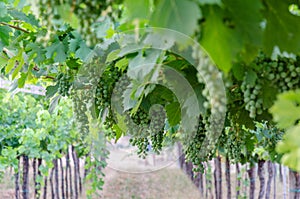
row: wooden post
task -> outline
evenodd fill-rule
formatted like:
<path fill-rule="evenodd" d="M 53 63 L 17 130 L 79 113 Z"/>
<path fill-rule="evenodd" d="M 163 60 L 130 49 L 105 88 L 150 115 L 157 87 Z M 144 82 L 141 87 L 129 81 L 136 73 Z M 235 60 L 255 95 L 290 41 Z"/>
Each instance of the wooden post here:
<path fill-rule="evenodd" d="M 290 169 L 289 170 L 289 198 L 292 199 L 300 199 L 300 180 L 299 173 Z"/>

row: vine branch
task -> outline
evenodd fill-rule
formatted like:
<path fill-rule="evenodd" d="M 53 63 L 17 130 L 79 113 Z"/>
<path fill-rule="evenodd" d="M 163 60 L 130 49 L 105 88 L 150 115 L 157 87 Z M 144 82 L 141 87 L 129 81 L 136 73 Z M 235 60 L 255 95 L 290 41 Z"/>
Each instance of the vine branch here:
<path fill-rule="evenodd" d="M 3 22 L 0 22 L 1 26 L 2 25 L 8 26 L 14 29 L 19 30 L 26 33 L 31 33 L 25 29 L 22 28 L 14 25 Z"/>

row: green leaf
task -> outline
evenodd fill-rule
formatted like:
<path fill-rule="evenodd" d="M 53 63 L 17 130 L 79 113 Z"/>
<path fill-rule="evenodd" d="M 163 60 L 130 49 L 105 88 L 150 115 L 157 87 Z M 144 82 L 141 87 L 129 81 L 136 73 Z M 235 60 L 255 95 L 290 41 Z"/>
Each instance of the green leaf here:
<path fill-rule="evenodd" d="M 287 131 L 283 138 L 283 141 L 279 142 L 277 146 L 276 145 L 276 150 L 278 153 L 282 153 L 284 154 L 282 157 L 281 162 L 285 165 L 295 170 L 300 171 L 300 139 L 299 135 L 300 131 L 300 126 L 298 125 L 287 130 Z"/>
<path fill-rule="evenodd" d="M 222 9 L 216 6 L 208 6 L 205 10 L 204 15 L 206 20 L 204 26 L 203 24 L 202 37 L 200 43 L 207 51 L 213 60 L 222 71 L 227 72 L 231 69 L 233 61 L 235 61 L 237 53 L 242 49 L 242 39 L 240 35 L 234 30 L 229 28 L 223 23 L 224 15 Z"/>
<path fill-rule="evenodd" d="M 0 56 L 0 71 L 2 68 L 3 67 L 7 64 L 8 60 L 9 59 L 3 56 Z M 1 48 L 0 46 L 0 50 L 3 50 Z"/>
<path fill-rule="evenodd" d="M 25 49 L 29 57 L 33 59 L 35 63 L 39 64 L 45 60 L 45 51 L 44 47 L 40 44 L 36 43 L 29 43 L 26 47 Z"/>
<path fill-rule="evenodd" d="M 129 19 L 131 19 L 132 20 L 137 18 L 142 19 L 148 19 L 150 16 L 150 0 L 138 0 L 140 1 L 132 0 L 125 0 L 124 4 L 127 9 L 129 17 Z"/>
<path fill-rule="evenodd" d="M 242 81 L 244 77 L 245 73 L 245 66 L 240 63 L 235 63 L 234 65 L 233 63 L 232 70 L 233 74 L 236 79 L 240 81 Z"/>
<path fill-rule="evenodd" d="M 29 73 L 21 73 L 21 76 L 18 80 L 18 88 L 23 88 L 25 84 L 28 74 Z"/>
<path fill-rule="evenodd" d="M 23 21 L 27 23 L 35 26 L 39 26 L 39 22 L 35 17 L 33 14 L 29 14 L 27 15 L 24 13 L 20 11 L 13 9 L 15 10 L 9 10 L 9 14 L 13 17 L 14 20 L 18 20 Z"/>
<path fill-rule="evenodd" d="M 284 129 L 289 128 L 295 125 L 296 123 L 300 118 L 300 90 L 295 90 L 297 91 L 290 91 L 277 95 L 277 99 L 272 107 L 271 106 L 270 112 L 272 113 L 274 121 L 278 123 L 279 128 L 283 128 Z"/>
<path fill-rule="evenodd" d="M 120 58 L 119 55 L 119 54 L 121 50 L 122 49 L 118 49 L 116 50 L 115 50 L 109 53 L 107 57 L 105 62 L 108 63 L 113 61 L 119 58 Z"/>
<path fill-rule="evenodd" d="M 208 4 L 209 5 L 215 4 L 221 6 L 222 6 L 222 1 L 220 0 L 198 0 L 199 4 L 202 5 Z"/>
<path fill-rule="evenodd" d="M 23 51 L 24 50 L 20 50 L 17 56 L 16 61 L 18 61 L 17 66 L 13 72 L 12 75 L 12 79 L 16 79 L 15 78 L 18 74 L 22 68 L 24 64 Z"/>
<path fill-rule="evenodd" d="M 5 17 L 7 14 L 7 9 L 6 5 L 2 2 L 0 2 L 0 8 L 1 12 L 0 13 L 0 17 Z"/>
<path fill-rule="evenodd" d="M 50 114 L 52 114 L 56 107 L 57 107 L 58 103 L 61 98 L 61 97 L 62 96 L 58 95 L 56 96 L 51 100 L 48 111 L 49 111 Z"/>
<path fill-rule="evenodd" d="M 9 45 L 9 32 L 11 32 L 11 29 L 10 28 L 6 26 L 1 26 L 0 24 L 0 41 L 3 42 L 4 45 Z"/>
<path fill-rule="evenodd" d="M 69 24 L 75 29 L 77 29 L 79 26 L 79 20 L 75 13 L 72 10 L 72 9 L 69 4 L 63 4 L 58 6 L 57 7 L 57 11 L 60 16 L 64 22 L 68 23 Z"/>
<path fill-rule="evenodd" d="M 282 52 L 285 51 L 297 54 L 300 52 L 300 40 L 299 36 L 300 28 L 300 17 L 294 15 L 290 13 L 289 8 L 291 1 L 276 1 L 276 3 L 272 0 L 265 0 L 266 8 L 263 13 L 264 13 L 267 21 L 264 36 L 264 48 L 267 54 L 271 55 L 275 46 L 278 46 Z"/>
<path fill-rule="evenodd" d="M 159 57 L 162 52 L 161 50 L 151 49 L 145 50 L 145 53 L 144 53 L 140 51 L 138 55 L 131 60 L 129 61 L 128 70 L 128 76 L 134 79 L 143 80 L 144 80 L 147 75 L 153 70 Z"/>
<path fill-rule="evenodd" d="M 59 86 L 57 83 L 55 86 L 48 86 L 46 89 L 46 98 L 51 98 L 52 97 L 57 93 Z"/>
<path fill-rule="evenodd" d="M 223 2 L 227 9 L 229 10 L 230 16 L 234 22 L 234 26 L 239 33 L 240 31 L 240 33 L 244 40 L 244 42 L 260 47 L 262 43 L 263 30 L 261 26 L 261 22 L 263 21 L 263 17 L 261 11 L 263 7 L 262 2 L 259 0 L 245 0 L 241 1 L 229 0 L 224 0 Z"/>
<path fill-rule="evenodd" d="M 75 54 L 76 56 L 77 57 L 83 61 L 87 61 L 91 52 L 93 51 L 89 48 L 88 47 L 85 42 L 81 42 L 79 49 L 77 50 Z"/>
<path fill-rule="evenodd" d="M 53 44 L 46 48 L 46 56 L 48 59 L 53 58 L 55 62 L 64 62 L 66 59 L 66 50 L 67 50 L 65 46 L 62 42 L 57 39 L 56 39 Z"/>
<path fill-rule="evenodd" d="M 153 26 L 167 28 L 178 31 L 187 35 L 192 35 L 198 28 L 198 20 L 202 17 L 200 8 L 196 3 L 188 0 L 160 0 L 153 13 L 151 18 L 150 23 Z"/>
<path fill-rule="evenodd" d="M 113 24 L 112 23 L 109 17 L 101 17 L 101 18 L 96 21 L 98 22 L 95 22 L 92 26 L 92 30 L 96 35 L 97 38 L 102 39 L 106 37 L 107 35 L 108 30 L 110 29 Z"/>
<path fill-rule="evenodd" d="M 69 40 L 69 50 L 75 52 L 76 52 L 76 51 L 80 46 L 81 43 L 83 39 L 82 39 L 80 34 L 78 32 L 74 31 L 72 33 L 73 38 L 74 36 L 75 38 Z"/>
<path fill-rule="evenodd" d="M 263 106 L 265 109 L 269 109 L 274 103 L 275 99 L 274 96 L 276 96 L 278 92 L 277 88 L 270 84 L 264 84 L 264 87 L 263 85 L 261 92 L 261 96 L 259 97 L 261 97 L 263 102 Z"/>
<path fill-rule="evenodd" d="M 129 63 L 128 59 L 125 57 L 121 59 L 116 62 L 115 66 L 122 71 L 126 70 Z"/>
<path fill-rule="evenodd" d="M 172 103 L 171 103 L 166 106 L 166 110 L 169 124 L 171 125 L 169 126 L 174 126 L 180 123 L 181 117 L 181 108 L 179 103 L 178 102 L 174 102 Z"/>
<path fill-rule="evenodd" d="M 249 70 L 249 72 L 248 70 L 245 77 L 245 81 L 247 85 L 249 85 L 254 86 L 257 79 L 257 75 L 253 70 Z"/>

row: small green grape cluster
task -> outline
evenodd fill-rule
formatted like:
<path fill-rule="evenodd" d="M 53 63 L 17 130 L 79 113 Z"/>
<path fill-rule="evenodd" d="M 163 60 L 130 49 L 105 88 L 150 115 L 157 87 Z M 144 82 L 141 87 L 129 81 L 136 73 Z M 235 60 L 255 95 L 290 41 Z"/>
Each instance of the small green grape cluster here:
<path fill-rule="evenodd" d="M 299 87 L 300 80 L 299 76 L 300 72 L 300 67 L 299 63 L 300 61 L 300 57 L 296 57 L 298 58 L 296 60 L 291 58 L 282 57 L 278 57 L 278 59 L 274 61 L 275 60 L 270 60 L 272 61 L 268 62 L 269 66 L 266 71 L 267 75 L 265 75 L 273 84 L 278 86 L 279 92 L 283 92 L 289 90 Z"/>
<path fill-rule="evenodd" d="M 151 119 L 150 128 L 150 138 L 152 146 L 154 152 L 159 153 L 162 149 L 164 137 L 164 128 L 165 124 L 166 114 L 162 106 L 157 107 L 159 108 L 154 108 L 150 110 Z"/>
<path fill-rule="evenodd" d="M 122 3 L 122 0 L 115 1 L 99 0 L 78 0 L 74 1 L 70 0 L 63 3 L 65 4 L 69 4 L 73 12 L 77 17 L 79 19 L 80 27 L 78 28 L 81 34 L 84 38 L 89 44 L 94 45 L 99 41 L 93 31 L 93 26 L 92 26 L 103 13 L 104 11 L 113 21 L 117 18 L 121 16 L 122 10 L 118 4 Z M 53 0 L 40 0 L 39 5 L 39 13 L 42 18 L 43 25 L 54 28 L 53 24 L 58 27 L 62 23 L 58 23 L 62 16 L 60 16 L 58 12 L 59 6 L 62 5 L 61 1 Z M 117 15 L 114 13 L 118 13 Z"/>
<path fill-rule="evenodd" d="M 147 158 L 146 157 L 148 153 L 150 144 L 148 139 L 145 137 L 132 137 L 130 140 L 130 142 L 132 145 L 137 147 L 138 149 L 137 153 L 139 157 L 143 158 Z"/>
<path fill-rule="evenodd" d="M 123 94 L 130 84 L 130 80 L 128 76 L 125 74 L 123 74 L 121 78 L 119 80 L 115 85 L 114 92 L 115 96 L 117 99 L 118 100 L 122 100 L 123 98 Z"/>
<path fill-rule="evenodd" d="M 113 65 L 109 66 L 105 72 L 104 70 L 104 72 L 100 78 L 99 82 L 96 88 L 95 100 L 95 104 L 96 108 L 100 112 L 107 108 L 110 109 L 111 107 L 111 99 L 114 87 L 117 81 L 120 77 L 122 74 L 122 73 L 118 68 Z"/>
<path fill-rule="evenodd" d="M 198 62 L 197 71 L 198 71 L 197 76 L 199 82 L 205 85 L 204 91 L 203 89 L 202 95 L 208 100 L 204 104 L 207 114 L 210 114 L 207 124 L 206 132 L 207 130 L 207 136 L 205 146 L 208 151 L 212 151 L 215 149 L 216 141 L 224 126 L 224 120 L 226 116 L 226 105 L 227 101 L 224 83 L 222 79 L 222 74 L 215 66 L 211 61 L 209 56 L 200 49 L 197 50 L 198 47 L 195 47 L 192 55 L 194 59 Z"/>
<path fill-rule="evenodd" d="M 243 97 L 245 105 L 245 109 L 249 112 L 249 116 L 252 118 L 256 118 L 256 116 L 261 114 L 269 107 L 264 107 L 263 100 L 262 98 L 265 86 L 272 87 L 276 88 L 279 93 L 289 90 L 299 88 L 300 82 L 300 57 L 293 58 L 283 57 L 279 57 L 275 60 L 268 57 L 261 52 L 253 62 L 252 65 L 257 77 L 255 78 L 255 82 L 250 84 L 247 77 L 247 72 L 241 84 L 241 90 L 243 93 Z"/>
<path fill-rule="evenodd" d="M 139 108 L 137 112 L 132 116 L 127 115 L 127 119 L 125 121 L 128 127 L 128 134 L 134 136 L 130 139 L 130 143 L 134 146 L 137 146 L 138 150 L 137 154 L 141 157 L 145 158 L 148 152 L 148 148 L 150 144 L 148 137 L 149 133 L 148 128 L 150 123 L 150 119 L 147 113 L 144 109 L 140 108 Z"/>
<path fill-rule="evenodd" d="M 227 136 L 226 138 L 227 140 L 224 144 L 225 151 L 227 156 L 231 161 L 235 162 L 239 162 L 241 158 L 242 155 L 241 146 L 244 146 L 245 144 L 245 143 L 242 138 L 237 137 L 235 133 L 234 132 L 230 132 Z"/>
<path fill-rule="evenodd" d="M 199 123 L 198 121 L 197 131 L 193 137 L 190 141 L 190 143 L 186 146 L 184 150 L 185 156 L 187 160 L 192 162 L 195 167 L 194 170 L 196 172 L 202 171 L 204 170 L 203 163 L 204 162 L 208 161 L 211 158 L 209 153 L 205 154 L 208 155 L 205 157 L 201 154 L 200 153 L 202 147 L 206 147 L 202 145 L 205 139 L 207 130 L 206 131 L 207 125 L 207 118 L 201 117 L 199 117 Z"/>
<path fill-rule="evenodd" d="M 259 84 L 253 86 L 249 84 L 248 85 L 246 80 L 244 80 L 241 86 L 241 89 L 243 93 L 243 96 L 245 104 L 245 109 L 249 111 L 250 112 L 249 116 L 252 118 L 256 118 L 256 114 L 262 114 L 263 110 L 263 102 L 261 98 L 259 98 L 259 95 L 261 91 L 262 86 Z"/>
<path fill-rule="evenodd" d="M 71 88 L 72 84 L 71 81 L 72 79 L 70 75 L 69 74 L 61 73 L 60 73 L 57 78 L 58 86 L 58 93 L 63 96 L 67 96 L 70 95 Z"/>

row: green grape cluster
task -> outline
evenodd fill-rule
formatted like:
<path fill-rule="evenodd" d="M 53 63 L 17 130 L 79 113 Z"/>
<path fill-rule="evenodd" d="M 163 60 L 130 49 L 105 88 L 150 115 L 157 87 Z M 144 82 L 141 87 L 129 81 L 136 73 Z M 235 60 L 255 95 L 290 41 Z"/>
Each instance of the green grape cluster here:
<path fill-rule="evenodd" d="M 54 28 L 53 24 L 58 27 L 63 24 L 60 22 L 61 16 L 59 15 L 58 8 L 63 4 L 68 4 L 70 7 L 72 12 L 76 15 L 79 20 L 80 25 L 78 29 L 84 38 L 89 44 L 94 45 L 98 42 L 96 35 L 93 29 L 93 25 L 99 18 L 105 14 L 109 16 L 114 22 L 116 19 L 120 18 L 122 12 L 122 8 L 118 5 L 122 3 L 122 0 L 113 1 L 111 0 L 75 0 L 77 1 L 70 0 L 64 1 L 50 0 L 40 0 L 39 4 L 39 13 L 42 18 L 43 25 Z"/>
<path fill-rule="evenodd" d="M 256 118 L 256 114 L 262 114 L 263 110 L 263 102 L 259 95 L 261 91 L 262 86 L 259 84 L 257 84 L 253 86 L 249 84 L 248 84 L 246 80 L 244 80 L 241 86 L 241 89 L 243 93 L 243 96 L 245 104 L 245 109 L 249 111 L 250 112 L 249 116 L 252 118 Z"/>
<path fill-rule="evenodd" d="M 137 153 L 139 157 L 145 158 L 147 156 L 149 149 L 150 144 L 148 139 L 145 137 L 134 137 L 130 139 L 130 142 L 134 147 L 135 145 L 138 149 Z"/>
<path fill-rule="evenodd" d="M 201 117 L 199 117 L 199 121 L 197 127 L 197 131 L 193 137 L 190 142 L 185 148 L 184 150 L 185 156 L 187 160 L 192 162 L 195 166 L 194 171 L 197 172 L 202 171 L 204 170 L 203 163 L 204 162 L 205 162 L 212 158 L 211 155 L 211 153 L 207 153 L 205 157 L 201 154 L 200 153 L 202 147 L 207 147 L 203 145 L 206 135 L 207 129 L 207 122 L 208 124 L 207 118 Z"/>
<path fill-rule="evenodd" d="M 150 143 L 148 137 L 149 133 L 148 128 L 150 123 L 150 119 L 147 113 L 144 109 L 140 108 L 139 108 L 137 112 L 133 115 L 131 116 L 128 114 L 126 119 L 125 122 L 128 127 L 128 134 L 134 136 L 130 139 L 130 143 L 138 148 L 138 150 L 137 154 L 141 157 L 145 157 L 148 153 L 148 146 L 150 146 Z"/>
<path fill-rule="evenodd" d="M 116 99 L 119 100 L 123 100 L 123 94 L 126 90 L 130 84 L 130 80 L 128 76 L 127 76 L 124 71 L 124 73 L 121 78 L 119 78 L 118 82 L 115 84 L 114 93 Z"/>
<path fill-rule="evenodd" d="M 205 146 L 207 149 L 207 151 L 211 151 L 215 149 L 216 143 L 224 125 L 224 120 L 226 113 L 226 105 L 227 101 L 224 83 L 222 79 L 222 75 L 211 61 L 208 55 L 207 55 L 200 49 L 197 50 L 198 46 L 195 46 L 195 49 L 192 54 L 193 58 L 198 62 L 197 71 L 198 71 L 197 76 L 199 82 L 205 85 L 204 91 L 203 89 L 202 95 L 208 100 L 204 104 L 206 111 L 210 116 L 206 125 L 207 136 Z"/>
<path fill-rule="evenodd" d="M 164 133 L 164 128 L 165 124 L 166 114 L 162 106 L 157 107 L 159 108 L 153 108 L 150 112 L 151 118 L 150 129 L 149 127 L 150 133 L 150 138 L 152 147 L 154 152 L 159 153 L 161 150 L 163 145 Z"/>
<path fill-rule="evenodd" d="M 235 162 L 239 162 L 241 158 L 242 154 L 241 146 L 244 146 L 245 144 L 245 143 L 242 138 L 239 138 L 236 134 L 235 132 L 231 132 L 226 135 L 226 142 L 223 142 L 224 146 L 223 146 L 225 150 L 226 154 L 226 155 L 231 161 Z"/>
<path fill-rule="evenodd" d="M 116 137 L 116 133 L 113 129 L 113 127 L 116 123 L 116 121 L 114 117 L 111 105 L 112 99 L 112 95 L 114 91 L 114 88 L 117 82 L 120 78 L 123 72 L 113 65 L 109 65 L 106 69 L 101 76 L 98 83 L 96 87 L 95 96 L 95 100 L 94 102 L 96 111 L 99 115 L 101 117 L 105 114 L 104 124 L 107 129 L 105 133 L 108 138 L 112 139 Z"/>
<path fill-rule="evenodd" d="M 296 60 L 291 58 L 282 57 L 278 57 L 278 59 L 274 61 L 272 59 L 269 63 L 268 61 L 269 66 L 266 71 L 267 75 L 265 75 L 273 84 L 278 86 L 279 92 L 282 92 L 293 89 L 298 88 L 300 83 L 300 57 L 297 57 Z"/>
<path fill-rule="evenodd" d="M 71 76 L 68 74 L 63 73 L 59 74 L 57 78 L 58 86 L 58 93 L 63 96 L 67 96 L 69 95 L 71 90 L 72 82 L 71 83 L 72 79 Z"/>
<path fill-rule="evenodd" d="M 113 65 L 111 65 L 111 66 L 107 68 L 101 76 L 98 83 L 97 88 L 96 86 L 95 103 L 96 109 L 100 112 L 106 109 L 106 108 L 110 109 L 111 107 L 111 99 L 113 91 L 114 88 L 117 81 L 118 81 L 122 74 L 122 72 L 117 68 Z"/>
<path fill-rule="evenodd" d="M 253 68 L 253 72 L 255 72 L 255 77 L 253 74 L 251 75 L 247 72 L 241 84 L 241 90 L 242 92 L 246 110 L 249 111 L 249 116 L 252 118 L 256 118 L 256 116 L 261 114 L 270 107 L 264 107 L 263 100 L 263 95 L 265 91 L 263 90 L 266 86 L 269 87 L 273 87 L 277 89 L 279 93 L 289 90 L 299 88 L 300 84 L 300 57 L 293 58 L 283 57 L 279 57 L 275 60 L 272 59 L 266 56 L 261 52 L 257 57 L 252 64 Z M 250 83 L 249 80 L 250 75 L 255 81 Z"/>

